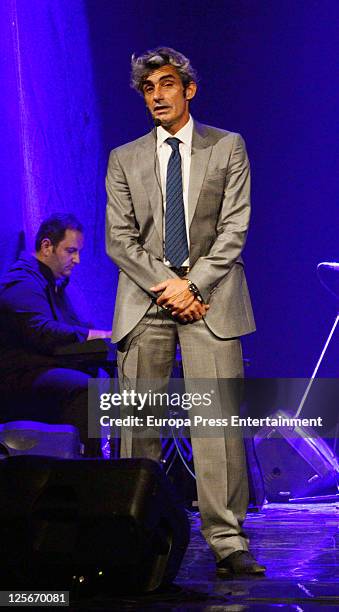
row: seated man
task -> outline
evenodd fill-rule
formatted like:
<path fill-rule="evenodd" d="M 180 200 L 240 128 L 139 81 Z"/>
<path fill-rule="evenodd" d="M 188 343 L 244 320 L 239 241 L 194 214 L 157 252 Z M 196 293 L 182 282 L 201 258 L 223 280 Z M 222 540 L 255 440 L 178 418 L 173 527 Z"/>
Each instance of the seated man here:
<path fill-rule="evenodd" d="M 83 227 L 73 214 L 53 214 L 41 224 L 36 237 L 34 255 L 23 254 L 12 266 L 0 284 L 0 390 L 2 401 L 0 421 L 22 419 L 37 420 L 53 423 L 67 423 L 77 426 L 87 455 L 96 455 L 99 451 L 99 444 L 96 440 L 89 441 L 87 435 L 87 382 L 90 375 L 85 368 L 73 369 L 60 366 L 60 360 L 52 354 L 57 347 L 75 342 L 85 342 L 90 339 L 111 337 L 111 331 L 96 330 L 89 324 L 79 321 L 67 295 L 66 288 L 74 266 L 80 262 L 80 253 L 84 242 Z"/>

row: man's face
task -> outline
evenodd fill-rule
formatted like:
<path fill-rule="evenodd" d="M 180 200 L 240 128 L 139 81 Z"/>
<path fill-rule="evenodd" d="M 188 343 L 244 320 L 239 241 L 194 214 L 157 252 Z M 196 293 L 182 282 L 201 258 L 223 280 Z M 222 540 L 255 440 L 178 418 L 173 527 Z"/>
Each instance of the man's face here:
<path fill-rule="evenodd" d="M 193 82 L 188 85 L 185 91 L 180 77 L 175 68 L 170 65 L 165 65 L 149 74 L 143 85 L 143 93 L 146 105 L 152 115 L 154 120 L 159 119 L 163 127 L 173 135 L 186 124 L 189 118 L 189 100 L 193 98 L 196 92 L 197 85 Z"/>
<path fill-rule="evenodd" d="M 80 263 L 80 252 L 83 247 L 84 241 L 84 237 L 82 233 L 76 230 L 67 229 L 64 238 L 55 246 L 52 245 L 48 239 L 42 242 L 41 251 L 43 254 L 43 260 L 45 264 L 49 266 L 53 273 L 54 277 L 58 279 L 70 277 L 74 266 Z"/>

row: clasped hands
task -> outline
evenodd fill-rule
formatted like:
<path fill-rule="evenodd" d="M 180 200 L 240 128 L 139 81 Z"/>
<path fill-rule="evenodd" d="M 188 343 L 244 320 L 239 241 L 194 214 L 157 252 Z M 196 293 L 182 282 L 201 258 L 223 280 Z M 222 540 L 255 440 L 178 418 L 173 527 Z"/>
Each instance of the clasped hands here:
<path fill-rule="evenodd" d="M 189 323 L 200 320 L 207 312 L 209 308 L 208 304 L 201 303 L 189 289 L 187 279 L 179 278 L 166 280 L 150 288 L 150 291 L 157 293 L 162 292 L 156 301 L 157 305 L 168 311 L 172 316 L 177 318 L 180 322 Z"/>

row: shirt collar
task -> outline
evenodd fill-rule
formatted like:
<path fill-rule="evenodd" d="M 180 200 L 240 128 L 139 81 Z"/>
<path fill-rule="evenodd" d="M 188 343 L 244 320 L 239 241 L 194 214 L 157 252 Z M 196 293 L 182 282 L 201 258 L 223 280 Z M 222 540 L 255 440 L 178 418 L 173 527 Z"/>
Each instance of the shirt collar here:
<path fill-rule="evenodd" d="M 177 138 L 191 149 L 192 142 L 193 128 L 193 120 L 191 114 L 188 121 L 173 137 Z M 159 149 L 163 144 L 167 138 L 171 137 L 171 134 L 160 125 L 157 129 L 157 148 Z"/>
<path fill-rule="evenodd" d="M 40 272 L 44 277 L 47 280 L 48 284 L 52 286 L 56 292 L 63 291 L 68 284 L 69 280 L 68 278 L 56 279 L 50 267 L 45 264 L 39 260 L 33 255 L 33 256 L 37 263 L 38 268 Z"/>
<path fill-rule="evenodd" d="M 32 255 L 36 263 L 36 265 L 39 271 L 42 275 L 48 282 L 50 284 L 54 286 L 56 280 L 51 269 L 34 255 Z"/>

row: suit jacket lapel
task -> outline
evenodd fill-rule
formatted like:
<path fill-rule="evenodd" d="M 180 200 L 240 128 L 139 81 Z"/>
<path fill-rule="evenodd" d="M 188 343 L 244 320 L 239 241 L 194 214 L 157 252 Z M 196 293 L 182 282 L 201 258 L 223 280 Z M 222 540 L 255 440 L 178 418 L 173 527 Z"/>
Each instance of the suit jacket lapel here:
<path fill-rule="evenodd" d="M 138 155 L 138 167 L 141 174 L 142 183 L 147 192 L 152 210 L 155 225 L 162 245 L 163 239 L 163 199 L 162 195 L 160 171 L 158 157 L 156 153 L 156 141 L 152 132 L 146 136 Z"/>
<path fill-rule="evenodd" d="M 155 226 L 162 245 L 163 239 L 163 199 L 162 195 L 160 171 L 158 157 L 156 154 L 156 142 L 152 131 L 145 138 L 140 149 L 138 156 L 138 167 L 140 170 L 142 183 L 146 190 L 148 195 L 153 213 Z M 212 149 L 210 140 L 204 126 L 195 121 L 194 124 L 192 143 L 192 150 L 188 198 L 188 221 L 190 226 L 195 212 L 198 200 L 210 157 Z"/>
<path fill-rule="evenodd" d="M 190 226 L 195 212 L 198 200 L 212 150 L 211 143 L 208 138 L 207 132 L 201 124 L 194 122 L 194 125 L 192 141 L 192 150 L 188 198 L 188 221 Z"/>

